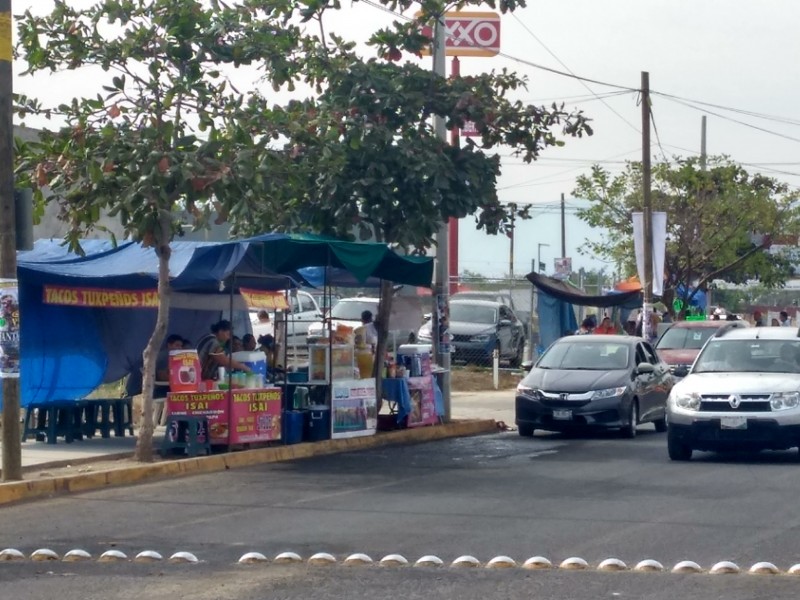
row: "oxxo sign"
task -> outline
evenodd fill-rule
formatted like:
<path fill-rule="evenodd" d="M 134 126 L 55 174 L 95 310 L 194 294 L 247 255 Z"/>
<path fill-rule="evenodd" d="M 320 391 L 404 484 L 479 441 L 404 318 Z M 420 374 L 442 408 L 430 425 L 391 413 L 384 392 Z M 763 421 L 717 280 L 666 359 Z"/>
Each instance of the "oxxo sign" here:
<path fill-rule="evenodd" d="M 445 16 L 446 42 L 446 56 L 494 56 L 500 52 L 500 15 L 492 12 L 446 12 Z M 422 30 L 422 34 L 433 39 L 433 27 L 425 26 Z M 423 54 L 431 55 L 430 49 L 424 49 Z"/>

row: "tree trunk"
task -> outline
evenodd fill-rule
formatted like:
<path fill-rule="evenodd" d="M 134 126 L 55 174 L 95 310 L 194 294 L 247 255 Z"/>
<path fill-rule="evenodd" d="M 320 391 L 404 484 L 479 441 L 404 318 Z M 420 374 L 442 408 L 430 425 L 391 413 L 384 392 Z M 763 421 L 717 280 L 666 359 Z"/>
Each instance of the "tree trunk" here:
<path fill-rule="evenodd" d="M 376 327 L 378 335 L 378 342 L 376 347 L 373 374 L 376 380 L 376 398 L 380 407 L 382 396 L 382 381 L 384 358 L 388 343 L 389 321 L 391 312 L 393 296 L 393 287 L 392 282 L 386 280 L 382 280 L 380 290 L 380 298 L 378 315 L 376 317 Z"/>
<path fill-rule="evenodd" d="M 142 393 L 143 397 L 142 412 L 135 454 L 136 459 L 140 462 L 153 462 L 153 436 L 154 432 L 153 411 L 153 396 L 158 354 L 166 335 L 169 318 L 170 298 L 169 263 L 171 252 L 169 244 L 170 234 L 170 224 L 161 222 L 161 236 L 156 251 L 159 261 L 158 284 L 158 310 L 155 328 L 143 353 L 143 380 Z"/>

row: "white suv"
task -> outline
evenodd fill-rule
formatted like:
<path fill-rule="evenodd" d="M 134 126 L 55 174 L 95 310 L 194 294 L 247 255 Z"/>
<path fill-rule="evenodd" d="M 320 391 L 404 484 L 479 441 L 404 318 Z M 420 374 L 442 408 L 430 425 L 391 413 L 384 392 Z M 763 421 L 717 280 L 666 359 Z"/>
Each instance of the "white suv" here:
<path fill-rule="evenodd" d="M 690 460 L 693 450 L 782 450 L 800 446 L 800 339 L 797 328 L 776 327 L 736 328 L 723 326 L 704 346 L 686 377 L 672 388 L 667 407 L 669 457 L 673 460 Z"/>

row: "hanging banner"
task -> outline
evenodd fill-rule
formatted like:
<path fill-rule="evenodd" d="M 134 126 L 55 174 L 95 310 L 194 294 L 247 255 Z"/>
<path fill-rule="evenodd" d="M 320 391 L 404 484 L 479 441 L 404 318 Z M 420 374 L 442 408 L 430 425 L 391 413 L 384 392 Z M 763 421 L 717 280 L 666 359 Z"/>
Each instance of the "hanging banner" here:
<path fill-rule="evenodd" d="M 652 292 L 654 296 L 663 296 L 665 256 L 666 236 L 667 216 L 665 212 L 651 212 L 652 232 Z M 633 212 L 632 217 L 635 255 L 637 270 L 640 281 L 644 282 L 644 221 L 642 212 Z"/>
<path fill-rule="evenodd" d="M 0 279 L 0 378 L 19 378 L 20 352 L 20 331 L 19 326 L 20 322 L 18 284 L 16 280 L 6 280 Z"/>
<path fill-rule="evenodd" d="M 288 310 L 289 306 L 286 296 L 283 292 L 273 291 L 265 291 L 243 288 L 239 288 L 240 294 L 249 308 L 256 309 L 279 310 Z"/>
<path fill-rule="evenodd" d="M 82 288 L 46 285 L 43 291 L 43 300 L 44 304 L 101 308 L 157 308 L 159 299 L 157 290 L 128 290 L 93 288 Z"/>

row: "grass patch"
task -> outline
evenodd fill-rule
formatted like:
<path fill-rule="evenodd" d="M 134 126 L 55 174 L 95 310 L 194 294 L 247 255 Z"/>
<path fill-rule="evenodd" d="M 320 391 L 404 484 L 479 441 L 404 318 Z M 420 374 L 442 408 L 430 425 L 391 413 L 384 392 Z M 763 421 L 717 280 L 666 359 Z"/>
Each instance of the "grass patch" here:
<path fill-rule="evenodd" d="M 492 374 L 492 369 L 472 366 L 465 367 L 456 367 L 451 369 L 451 387 L 452 391 L 466 392 L 477 391 L 489 391 L 494 390 Z M 523 370 L 516 371 L 502 370 L 499 373 L 499 389 L 503 390 L 514 389 L 524 376 Z"/>

